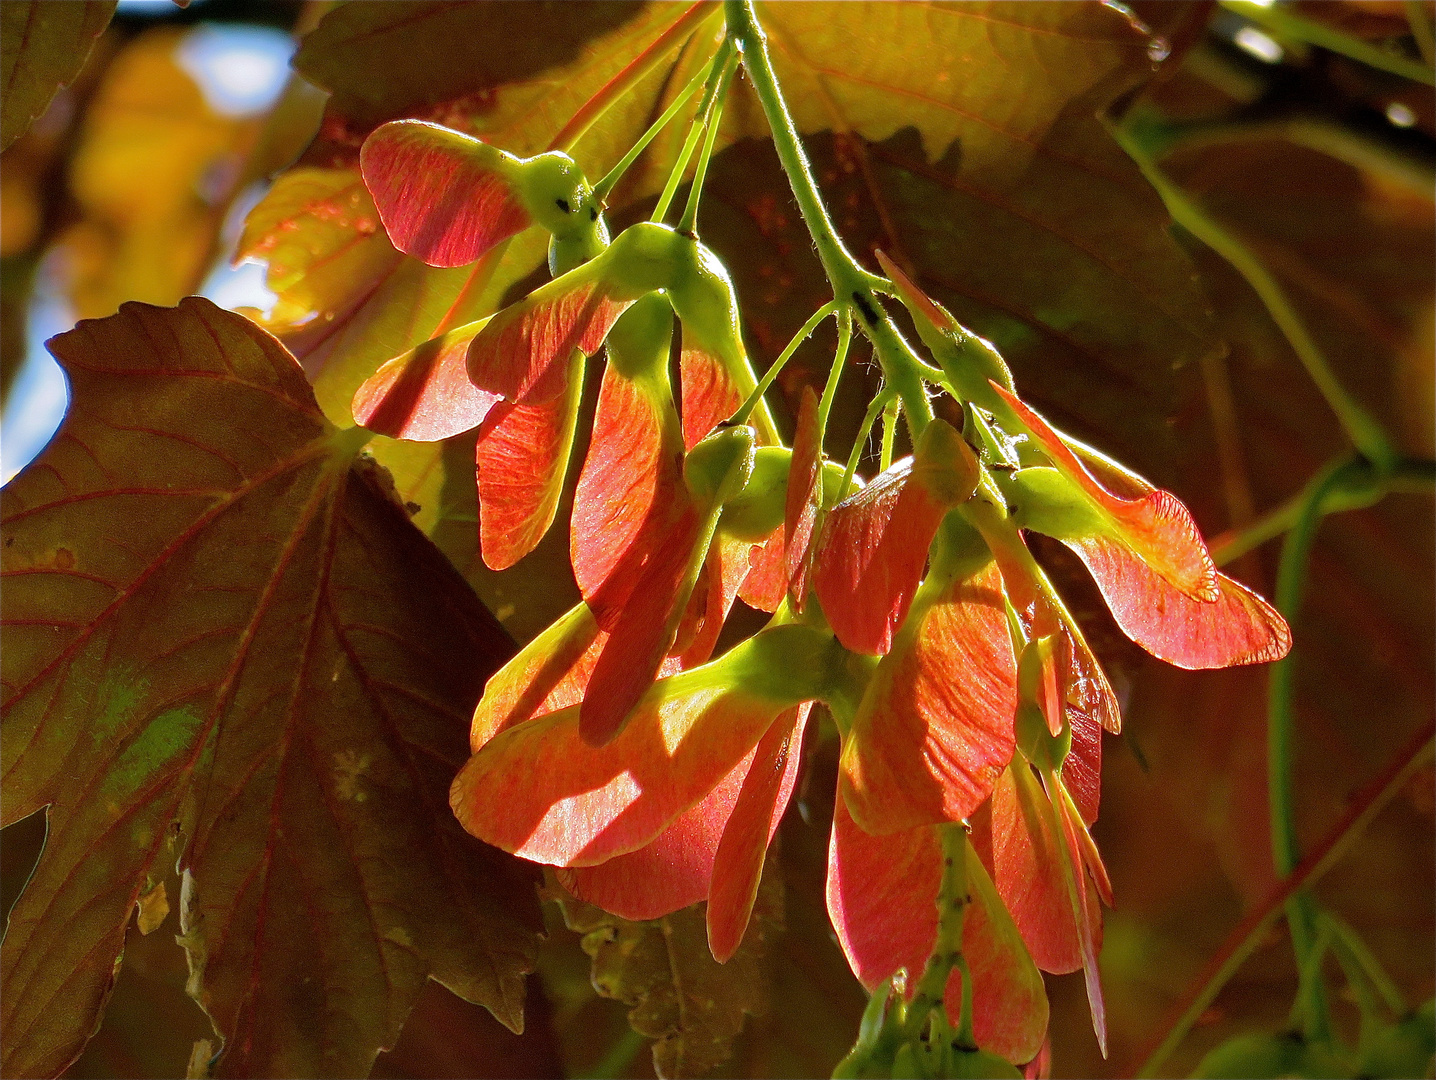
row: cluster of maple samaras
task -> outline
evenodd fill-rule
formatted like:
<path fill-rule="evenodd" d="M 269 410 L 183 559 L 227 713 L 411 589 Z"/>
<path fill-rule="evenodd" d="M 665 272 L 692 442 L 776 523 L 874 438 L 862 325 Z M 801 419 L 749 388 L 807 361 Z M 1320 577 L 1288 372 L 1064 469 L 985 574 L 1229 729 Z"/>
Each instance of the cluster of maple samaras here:
<path fill-rule="evenodd" d="M 741 345 L 734 292 L 718 260 L 692 237 L 646 222 L 609 241 L 591 190 L 559 154 L 522 161 L 455 132 L 409 120 L 380 127 L 363 146 L 362 170 L 390 236 L 401 250 L 442 266 L 494 257 L 496 244 L 535 221 L 554 232 L 551 281 L 488 319 L 457 329 L 388 363 L 357 394 L 355 418 L 386 435 L 434 440 L 476 427 L 481 549 L 489 566 L 507 568 L 532 549 L 551 524 L 571 452 L 585 360 L 606 343 L 607 362 L 571 517 L 571 561 L 583 599 L 491 678 L 472 722 L 473 755 L 452 786 L 452 807 L 469 832 L 516 855 L 552 866 L 576 895 L 628 919 L 650 919 L 706 898 L 711 951 L 722 961 L 735 951 L 748 923 L 768 844 L 793 790 L 811 703 L 827 704 L 844 738 L 827 880 L 829 912 L 855 973 L 871 988 L 899 971 L 919 973 L 936 937 L 942 824 L 967 822 L 972 840 L 963 951 L 973 980 L 975 1033 L 983 1046 L 1021 1063 L 1039 1052 L 1048 1010 L 1039 974 L 1085 969 L 1099 1038 L 1104 1028 L 1096 958 L 1109 882 L 1087 828 L 1097 817 L 1101 730 L 1120 726 L 1115 696 L 1077 626 L 1025 544 L 1022 529 L 1063 540 L 1086 563 L 1122 630 L 1149 652 L 1180 667 L 1201 668 L 1274 660 L 1289 648 L 1287 625 L 1262 599 L 1218 571 L 1182 503 L 1055 431 L 1016 397 L 1002 361 L 884 261 L 897 291 L 966 407 L 964 432 L 934 418 L 915 437 L 915 453 L 849 494 L 821 453 L 817 397 L 805 390 L 791 450 L 780 445 L 760 402 L 750 424 L 730 422 L 755 384 Z M 765 629 L 715 660 L 709 659 L 734 598 L 775 615 Z M 679 416 L 668 374 L 675 315 L 681 328 Z M 955 1010 L 962 976 L 954 971 L 947 999 Z"/>

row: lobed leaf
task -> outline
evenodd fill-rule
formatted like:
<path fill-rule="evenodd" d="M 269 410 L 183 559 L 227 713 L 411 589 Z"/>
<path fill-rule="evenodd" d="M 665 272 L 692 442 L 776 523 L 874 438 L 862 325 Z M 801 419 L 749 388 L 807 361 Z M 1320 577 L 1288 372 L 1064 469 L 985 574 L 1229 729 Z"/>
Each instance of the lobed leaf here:
<path fill-rule="evenodd" d="M 560 3 L 499 2 L 480 12 L 446 2 L 389 2 L 336 7 L 304 40 L 294 62 L 297 71 L 334 94 L 332 113 L 373 123 L 442 102 L 477 95 L 471 103 L 480 112 L 484 107 L 483 92 L 515 81 L 547 76 L 572 61 L 588 41 L 610 28 L 623 26 L 640 14 L 643 5 L 627 2 L 575 9 Z M 549 89 L 551 95 L 565 97 L 572 92 L 561 77 Z M 542 117 L 551 114 L 548 108 L 538 108 Z M 525 154 L 544 148 L 524 149 Z"/>
<path fill-rule="evenodd" d="M 12 913 L 3 948 L 6 1074 L 59 1073 L 85 1044 L 114 981 L 130 913 L 169 857 L 184 871 L 181 923 L 196 995 L 226 1042 L 219 1075 L 364 1075 L 379 1049 L 390 1045 L 429 976 L 517 1027 L 538 928 L 524 872 L 452 826 L 443 793 L 464 756 L 463 722 L 483 678 L 510 651 L 506 637 L 441 555 L 412 528 L 358 452 L 363 434 L 338 433 L 325 421 L 295 360 L 255 325 L 196 297 L 171 310 L 130 303 L 116 317 L 85 323 L 51 343 L 73 386 L 73 406 L 55 442 L 3 492 L 5 615 L 3 759 L 6 822 L 49 805 L 49 838 L 34 877 Z"/>
<path fill-rule="evenodd" d="M 353 395 L 381 364 L 447 332 L 455 331 L 495 311 L 506 288 L 543 261 L 543 244 L 520 237 L 512 241 L 499 259 L 456 268 L 431 268 L 396 251 L 383 230 L 375 204 L 355 169 L 298 168 L 284 174 L 249 214 L 237 248 L 236 259 L 254 258 L 267 263 L 267 285 L 279 296 L 271 315 L 261 323 L 284 342 L 305 366 L 324 414 L 336 423 L 348 423 Z"/>
<path fill-rule="evenodd" d="M 714 960 L 709 950 L 702 908 L 687 908 L 650 923 L 631 923 L 592 907 L 561 899 L 566 925 L 584 935 L 583 948 L 592 958 L 592 983 L 601 993 L 632 1006 L 629 1017 L 634 1030 L 654 1040 L 653 1065 L 659 1077 L 702 1076 L 727 1061 L 747 1015 L 760 1016 L 768 1010 L 769 980 L 766 959 L 783 924 L 784 892 L 782 875 L 771 866 L 760 884 L 751 928 L 737 952 L 723 965 Z"/>
<path fill-rule="evenodd" d="M 777 74 L 801 133 L 834 132 L 808 146 L 852 250 L 883 247 L 967 324 L 997 342 L 1021 374 L 1042 371 L 1041 394 L 1098 429 L 1112 430 L 1133 444 L 1171 445 L 1160 420 L 1176 396 L 1172 370 L 1214 348 L 1208 308 L 1186 257 L 1168 235 L 1165 208 L 1097 120 L 1097 111 L 1153 73 L 1152 40 L 1132 18 L 1108 4 L 846 4 L 831 8 L 760 3 Z M 438 5 L 336 9 L 306 41 L 295 61 L 298 69 L 336 92 L 329 119 L 355 141 L 380 120 L 404 114 L 442 121 L 521 156 L 545 150 L 570 117 L 684 14 L 687 4 L 607 5 L 602 15 L 518 23 L 514 8 L 467 9 Z M 770 356 L 823 299 L 821 275 L 780 174 L 755 161 L 750 147 L 728 167 L 720 152 L 708 182 L 722 197 L 705 208 L 705 237 L 723 256 L 751 310 L 747 322 Z M 591 177 L 610 167 L 710 54 L 706 36 L 674 52 L 597 120 L 572 151 Z M 618 208 L 660 188 L 684 134 L 679 125 L 660 137 L 609 202 Z M 769 138 L 761 112 L 740 82 L 716 145 L 718 151 L 743 138 Z M 379 49 L 400 58 L 399 69 L 379 82 L 363 74 Z M 1134 431 L 1130 398 L 1136 393 L 1154 403 L 1152 425 Z M 435 77 L 434 57 L 464 56 Z M 1033 255 L 1014 270 L 1013 250 Z"/>

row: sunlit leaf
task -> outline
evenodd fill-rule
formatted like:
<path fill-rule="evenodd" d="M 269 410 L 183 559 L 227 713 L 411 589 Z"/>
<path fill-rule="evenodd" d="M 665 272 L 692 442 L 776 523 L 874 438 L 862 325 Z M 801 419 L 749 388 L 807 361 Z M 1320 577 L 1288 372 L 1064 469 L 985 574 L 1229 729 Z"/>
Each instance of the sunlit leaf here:
<path fill-rule="evenodd" d="M 264 326 L 283 340 L 306 368 L 324 413 L 335 423 L 348 424 L 355 391 L 383 363 L 447 331 L 454 331 L 493 312 L 507 287 L 542 261 L 544 240 L 534 235 L 514 238 L 502 259 L 449 269 L 432 268 L 399 253 L 385 235 L 372 199 L 355 170 L 304 168 L 285 173 L 247 218 L 236 258 L 252 257 L 267 262 L 267 283 L 279 298 Z"/>
<path fill-rule="evenodd" d="M 631 923 L 571 899 L 561 899 L 566 925 L 584 935 L 583 947 L 593 959 L 592 982 L 599 992 L 632 1006 L 629 1016 L 634 1030 L 654 1040 L 653 1063 L 659 1077 L 703 1076 L 728 1059 L 746 1015 L 762 1015 L 769 1007 L 769 978 L 764 961 L 783 925 L 783 879 L 772 865 L 760 885 L 749 929 L 739 949 L 724 965 L 717 964 L 709 951 L 703 908 L 693 906 L 652 922 Z"/>
<path fill-rule="evenodd" d="M 466 268 L 434 269 L 397 252 L 384 233 L 372 200 L 354 169 L 297 169 L 283 175 L 248 217 L 236 256 L 266 260 L 268 285 L 279 297 L 265 325 L 296 354 L 311 379 L 321 408 L 332 422 L 347 427 L 353 410 L 394 435 L 434 437 L 450 434 L 456 421 L 441 406 L 458 399 L 468 419 L 478 415 L 485 403 L 477 392 L 463 391 L 464 327 L 495 311 L 507 287 L 542 261 L 544 240 L 533 230 L 514 238 L 505 250 Z M 402 499 L 417 506 L 415 523 L 428 532 L 439 523 L 449 466 L 441 445 L 408 445 L 381 438 L 371 443 L 370 451 L 392 474 Z M 473 451 L 454 457 L 454 481 L 473 487 Z M 452 349 L 424 344 L 447 333 Z M 461 527 L 477 534 L 476 519 Z M 394 368 L 378 370 L 393 358 Z"/>
<path fill-rule="evenodd" d="M 127 922 L 151 874 L 176 857 L 186 880 L 178 906 L 196 994 L 226 1042 L 221 1075 L 363 1075 L 380 1047 L 391 1045 L 414 998 L 430 975 L 516 1027 L 535 941 L 525 873 L 462 834 L 447 812 L 446 786 L 465 755 L 465 719 L 484 677 L 508 654 L 508 640 L 441 556 L 412 528 L 358 452 L 361 440 L 326 423 L 294 359 L 248 321 L 196 298 L 173 310 L 134 305 L 54 340 L 74 393 L 73 408 L 54 444 L 5 490 L 4 772 L 7 822 L 49 805 L 48 844 L 4 938 L 6 1073 L 58 1073 L 84 1045 L 112 984 Z"/>
<path fill-rule="evenodd" d="M 112 314 L 125 299 L 170 305 L 199 288 L 214 256 L 218 229 L 245 155 L 258 133 L 257 120 L 222 116 L 211 108 L 195 79 L 181 66 L 179 52 L 185 35 L 172 29 L 158 29 L 134 39 L 110 64 L 83 118 L 79 142 L 70 163 L 70 184 L 83 213 L 64 235 L 69 295 L 82 318 Z"/>
<path fill-rule="evenodd" d="M 58 4 L 41 0 L 5 3 L 0 9 L 4 16 L 0 23 L 0 85 L 4 85 L 0 95 L 0 151 L 10 146 L 45 109 L 59 88 L 69 84 L 82 68 L 95 41 L 107 26 L 116 7 L 115 0 L 86 0 L 82 3 Z"/>

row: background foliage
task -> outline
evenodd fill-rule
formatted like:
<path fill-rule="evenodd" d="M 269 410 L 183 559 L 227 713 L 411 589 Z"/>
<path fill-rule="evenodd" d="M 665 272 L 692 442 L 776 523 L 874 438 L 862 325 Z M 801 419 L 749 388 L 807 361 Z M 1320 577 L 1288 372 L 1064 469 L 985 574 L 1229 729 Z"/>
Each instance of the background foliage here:
<path fill-rule="evenodd" d="M 1414 460 L 1433 457 L 1433 173 L 1436 115 L 1429 84 L 1268 30 L 1284 57 L 1267 63 L 1233 44 L 1250 24 L 1232 6 L 1137 3 L 1135 20 L 1102 5 L 771 5 L 763 9 L 778 70 L 840 230 L 863 259 L 880 245 L 967 324 L 997 342 L 1034 405 L 1185 499 L 1208 535 L 1236 534 L 1295 495 L 1346 438 L 1261 300 L 1230 265 L 1179 227 L 1098 114 L 1145 112 L 1166 124 L 1160 167 L 1205 213 L 1242 238 L 1280 282 L 1342 383 Z M 28 407 L 12 390 L 39 303 L 66 304 L 71 318 L 109 316 L 127 299 L 169 306 L 204 286 L 213 264 L 234 255 L 267 261 L 273 309 L 252 313 L 300 359 L 312 385 L 285 388 L 298 428 L 260 448 L 222 447 L 235 469 L 204 481 L 221 489 L 292 468 L 348 417 L 353 390 L 386 358 L 494 308 L 541 273 L 542 242 L 520 236 L 491 280 L 417 264 L 390 246 L 355 172 L 359 142 L 378 122 L 406 115 L 435 119 L 524 154 L 545 149 L 576 109 L 685 9 L 665 4 L 242 4 L 215 0 L 155 14 L 8 0 L 4 3 L 3 365 L 7 427 Z M 592 912 L 544 904 L 549 936 L 538 948 L 526 882 L 472 854 L 466 872 L 513 901 L 509 976 L 533 962 L 522 1036 L 423 976 L 483 997 L 436 953 L 405 976 L 403 993 L 353 1006 L 374 1047 L 390 1040 L 414 1000 L 396 1047 L 378 1056 L 374 1076 L 648 1075 L 647 1036 L 666 1071 L 824 1076 L 851 1042 L 865 998 L 828 933 L 821 895 L 837 746 L 818 738 L 765 874 L 761 944 L 715 975 L 713 1022 L 670 1005 L 680 970 L 712 960 L 683 912 L 657 927 L 614 927 Z M 1086 577 L 1055 544 L 1043 549 L 1124 699 L 1125 733 L 1105 747 L 1103 811 L 1096 829 L 1117 892 L 1103 951 L 1113 1057 L 1097 1057 L 1078 976 L 1050 978 L 1054 1076 L 1130 1073 L 1232 928 L 1275 884 L 1266 829 L 1265 671 L 1179 672 L 1144 657 L 1116 632 Z M 1436 692 L 1430 495 L 1403 494 L 1329 520 L 1318 539 L 1297 634 L 1298 827 L 1305 844 L 1325 834 L 1358 791 L 1429 721 Z M 399 599 L 351 598 L 360 610 L 389 609 L 447 642 L 405 633 L 409 647 L 459 654 L 450 625 L 408 604 L 452 590 L 448 613 L 498 659 L 509 647 L 473 594 L 522 642 L 577 599 L 561 528 L 516 570 L 495 576 L 476 557 L 471 441 L 434 445 L 374 441 L 374 469 L 308 482 L 335 494 L 331 521 L 389 513 L 388 483 L 449 564 L 398 520 L 373 527 L 399 549 L 359 571 L 315 554 L 303 573 L 332 565 L 341 591 L 371 573 Z M 733 273 L 760 370 L 827 294 L 755 101 L 737 85 L 709 174 L 703 234 Z M 124 937 L 124 962 L 101 1028 L 68 1075 L 177 1076 L 212 1028 L 186 992 L 185 953 L 174 945 L 181 882 L 154 856 L 124 879 L 143 900 Z M 1357 927 L 1412 1002 L 1432 997 L 1433 781 L 1429 768 L 1407 787 L 1317 891 Z M 262 21 L 296 34 L 295 75 L 271 107 L 240 117 L 217 110 L 182 60 L 185 44 L 202 24 Z M 1238 1031 L 1279 1028 L 1296 985 L 1289 946 L 1275 934 L 1227 987 L 1168 1066 L 1186 1072 L 1207 1048 Z M 707 58 L 686 47 L 651 72 L 573 148 L 590 176 L 601 175 Z M 6 822 L 54 798 L 48 859 L 90 860 L 100 894 L 116 880 L 104 831 L 59 829 L 68 794 L 20 791 L 7 778 Z M 200 479 L 185 457 L 130 442 L 57 477 L 102 491 L 136 461 L 151 485 Z M 1300 13 L 1375 48 L 1411 34 L 1404 4 L 1298 4 Z M 683 135 L 672 128 L 610 199 L 617 226 L 647 215 Z M 68 356 L 76 426 L 107 405 L 100 366 L 124 364 L 122 349 Z M 4 831 L 3 905 L 14 904 L 45 834 L 35 813 Z M 408 695 L 441 701 L 457 745 L 481 675 L 459 655 L 434 667 L 468 674 Z M 820 381 L 833 345 L 820 331 L 781 376 L 780 428 L 789 431 L 801 387 Z M 241 408 L 223 396 L 178 403 L 167 419 L 189 441 L 217 440 L 215 418 Z M 111 653 L 108 667 L 65 676 L 84 707 L 130 725 L 123 692 L 98 693 L 94 680 L 125 673 Z M 404 902 L 437 928 L 466 905 L 417 871 Z M 6 572 L 57 566 L 72 549 L 23 532 Z M 115 779 L 103 747 L 58 747 L 54 770 Z M 833 428 L 850 436 L 878 375 L 846 381 Z M 1275 543 L 1238 560 L 1238 576 L 1270 594 Z M 135 687 L 158 738 L 171 722 L 159 705 L 195 688 Z M 252 352 L 241 323 L 191 303 L 184 309 Z M 198 571 L 156 584 L 144 604 L 164 606 L 203 578 Z M 18 577 L 6 582 L 6 620 L 23 619 L 29 595 Z M 73 963 L 102 997 L 110 960 L 80 957 Z M 164 545 L 169 510 L 145 510 L 144 543 Z M 276 497 L 270 520 L 307 506 L 302 484 Z M 303 926 L 264 946 L 297 964 Z M 363 774 L 365 747 L 323 745 Z M 6 661 L 38 649 L 9 628 Z M 432 555 L 432 575 L 417 585 L 402 577 Z M 176 353 L 171 374 L 198 363 L 192 345 Z M 31 35 L 32 9 L 64 23 Z M 8 489 L 7 521 L 34 497 Z M 351 946 L 342 935 L 315 948 L 336 957 Z M 133 509 L 88 523 L 95 537 Z M 200 550 L 190 566 L 233 569 Z M 510 976 L 498 1012 L 518 1005 Z M 79 623 L 92 598 L 67 599 Z"/>

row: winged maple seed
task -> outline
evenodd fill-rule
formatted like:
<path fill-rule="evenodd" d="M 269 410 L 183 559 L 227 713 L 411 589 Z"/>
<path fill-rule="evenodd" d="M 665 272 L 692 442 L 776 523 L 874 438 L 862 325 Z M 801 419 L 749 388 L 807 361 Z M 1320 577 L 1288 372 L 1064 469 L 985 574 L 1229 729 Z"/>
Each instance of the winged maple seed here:
<path fill-rule="evenodd" d="M 755 384 L 741 343 L 736 296 L 717 258 L 692 236 L 650 221 L 608 240 L 597 210 L 580 236 L 568 209 L 591 205 L 588 184 L 559 154 L 523 161 L 431 124 L 403 123 L 381 126 L 363 147 L 364 176 L 395 245 L 439 266 L 491 257 L 505 238 L 534 221 L 555 232 L 554 278 L 495 315 L 445 333 L 383 366 L 354 399 L 358 419 L 399 438 L 442 438 L 477 424 L 481 550 L 490 567 L 509 567 L 530 551 L 552 523 L 575 435 L 585 360 L 606 346 L 606 364 L 570 519 L 570 558 L 582 600 L 491 679 L 473 717 L 471 757 L 451 789 L 453 811 L 472 834 L 520 857 L 553 866 L 573 894 L 627 919 L 651 919 L 706 899 L 710 949 L 721 962 L 736 951 L 749 920 L 767 846 L 792 795 L 811 704 L 825 703 L 843 740 L 826 891 L 831 919 L 854 971 L 870 989 L 906 972 L 908 994 L 938 941 L 945 859 L 939 829 L 966 821 L 970 901 L 961 932 L 965 971 L 951 968 L 942 995 L 954 1024 L 962 1017 L 966 976 L 978 1044 L 1017 1063 L 1042 1051 L 1049 1012 L 1039 972 L 1085 971 L 1095 1030 L 1105 1054 L 1105 1019 L 1096 957 L 1111 886 L 1088 830 L 1099 810 L 1100 731 L 1120 729 L 1118 701 L 1081 631 L 1024 541 L 1024 529 L 1064 541 L 1085 563 L 1123 632 L 1155 656 L 1182 667 L 1219 667 L 1278 659 L 1291 645 L 1286 623 L 1264 600 L 1218 571 L 1183 504 L 1054 428 L 1021 400 L 1000 354 L 960 325 L 879 252 L 879 259 L 964 413 L 962 432 L 936 418 L 914 429 L 914 451 L 853 491 L 822 453 L 824 407 L 810 388 L 802 395 L 791 452 L 779 444 L 765 411 L 738 409 Z M 766 629 L 710 660 L 736 596 L 774 616 Z M 682 330 L 678 401 L 668 376 L 675 316 Z"/>

